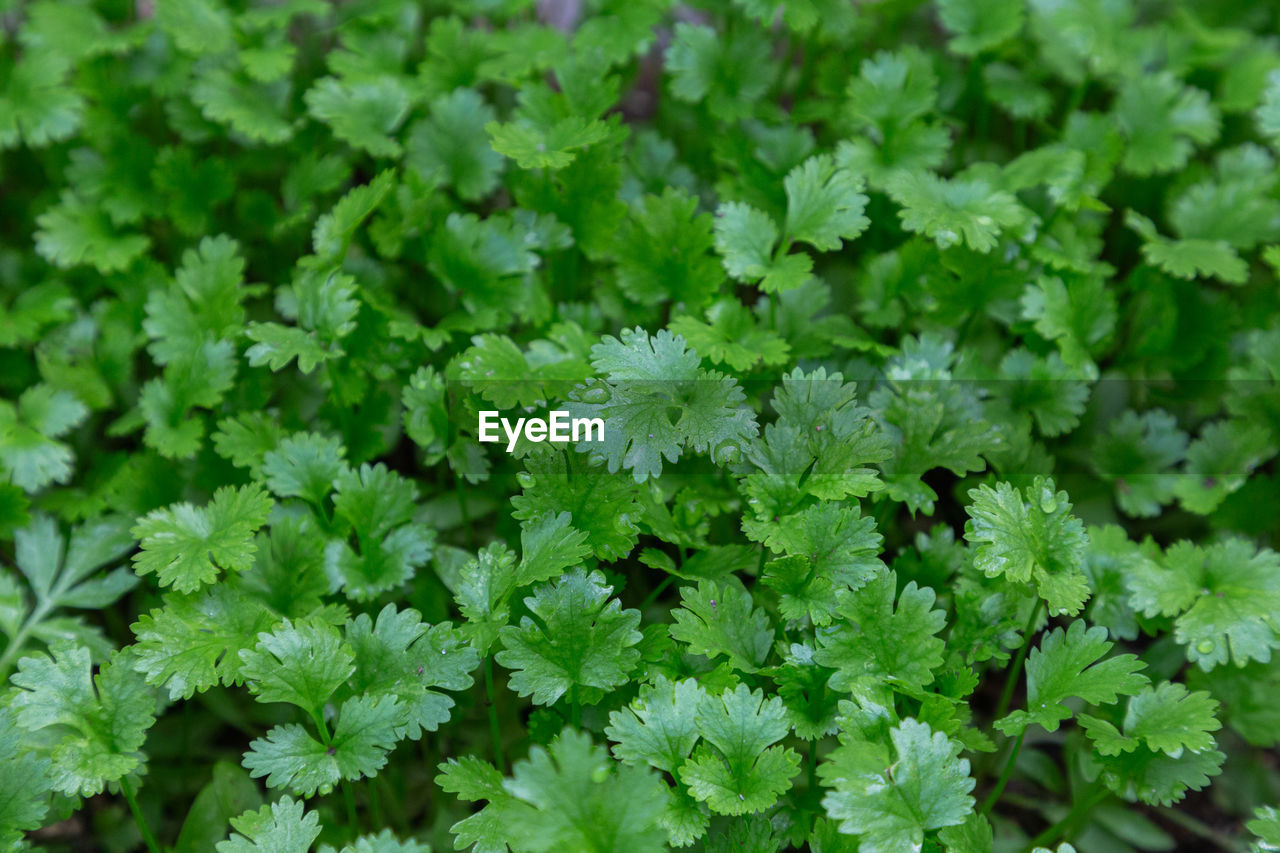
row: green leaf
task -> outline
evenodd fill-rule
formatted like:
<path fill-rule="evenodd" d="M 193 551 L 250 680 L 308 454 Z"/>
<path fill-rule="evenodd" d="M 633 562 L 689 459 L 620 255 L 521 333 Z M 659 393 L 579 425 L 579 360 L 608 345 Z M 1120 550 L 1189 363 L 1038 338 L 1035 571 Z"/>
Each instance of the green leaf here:
<path fill-rule="evenodd" d="M 89 265 L 104 274 L 125 270 L 151 246 L 151 240 L 143 234 L 118 232 L 106 214 L 96 205 L 67 190 L 58 203 L 37 217 L 36 251 L 51 264 L 64 270 L 83 264 Z"/>
<path fill-rule="evenodd" d="M 1146 666 L 1131 654 L 1118 655 L 1102 660 L 1114 645 L 1108 641 L 1106 629 L 1096 626 L 1087 629 L 1084 620 L 1076 620 L 1065 630 L 1058 628 L 1048 634 L 1037 649 L 1033 649 L 1027 659 L 1027 710 L 1015 712 L 996 722 L 996 726 L 1007 735 L 1020 734 L 1028 725 L 1037 724 L 1050 732 L 1056 731 L 1061 721 L 1070 719 L 1072 712 L 1063 702 L 1070 697 L 1077 697 L 1090 704 L 1112 704 L 1122 695 L 1134 695 L 1149 682 L 1139 671 Z"/>
<path fill-rule="evenodd" d="M 622 609 L 619 600 L 607 598 L 612 591 L 600 573 L 576 570 L 538 589 L 523 601 L 535 618 L 523 617 L 518 626 L 506 626 L 499 632 L 504 649 L 495 655 L 495 661 L 513 671 L 510 681 L 513 690 L 541 705 L 551 704 L 573 689 L 579 702 L 585 688 L 607 691 L 624 683 L 641 654 L 633 647 L 641 640 L 639 611 Z"/>
<path fill-rule="evenodd" d="M 386 764 L 388 754 L 397 741 L 396 732 L 403 727 L 404 709 L 394 696 L 359 696 L 347 700 L 341 705 L 332 737 L 325 736 L 325 743 L 314 740 L 301 725 L 291 724 L 274 727 L 265 737 L 252 741 L 244 757 L 244 765 L 255 778 L 266 776 L 267 788 L 286 788 L 293 793 L 309 797 L 317 793 L 327 794 L 342 780 L 355 780 L 374 775 Z"/>
<path fill-rule="evenodd" d="M 994 3 L 981 0 L 938 0 L 939 17 L 947 30 L 953 34 L 947 46 L 953 52 L 961 55 L 970 56 L 983 53 L 1004 43 L 1017 36 L 1022 27 L 1024 16 L 1023 4 L 1017 0 L 998 0 Z"/>
<path fill-rule="evenodd" d="M 1053 479 L 1037 476 L 1022 494 L 1007 482 L 998 483 L 995 489 L 985 485 L 969 491 L 971 503 L 965 510 L 971 516 L 965 527 L 965 537 L 974 547 L 974 566 L 990 577 L 1003 577 L 1015 583 L 1032 583 L 1052 614 L 1078 614 L 1089 596 L 1089 588 L 1081 567 L 1088 538 L 1080 521 L 1071 514 L 1072 506 L 1065 492 L 1056 491 Z"/>
<path fill-rule="evenodd" d="M 838 821 L 842 832 L 859 835 L 861 853 L 889 853 L 920 848 L 926 831 L 962 824 L 975 805 L 969 793 L 976 783 L 969 774 L 969 761 L 958 757 L 962 746 L 924 724 L 908 717 L 888 731 L 894 754 L 884 744 L 852 739 L 842 744 L 818 768 L 819 777 L 828 789 L 822 803 L 831 819 Z"/>
<path fill-rule="evenodd" d="M 418 740 L 424 731 L 432 732 L 449 719 L 455 700 L 433 688 L 461 691 L 473 686 L 471 673 L 481 662 L 478 653 L 462 640 L 460 632 L 447 622 L 431 626 L 422 623 L 419 614 L 410 608 L 398 612 L 393 604 L 388 604 L 378 614 L 375 622 L 366 614 L 361 614 L 347 624 L 346 639 L 354 654 L 355 671 L 349 683 L 358 695 L 392 696 L 398 700 L 406 721 L 397 728 L 396 736 Z"/>
<path fill-rule="evenodd" d="M 11 681 L 18 689 L 12 700 L 19 726 L 29 732 L 46 732 L 42 737 L 48 756 L 52 788 L 69 796 L 91 796 L 101 793 L 108 782 L 115 782 L 140 768 L 146 732 L 154 722 L 154 699 L 142 679 L 118 653 L 94 674 L 89 649 L 83 646 L 57 645 L 49 653 L 22 658 Z"/>
<path fill-rule="evenodd" d="M 1269 549 L 1256 550 L 1248 541 L 1236 538 L 1202 548 L 1186 541 L 1176 543 L 1166 551 L 1162 565 L 1147 563 L 1136 566 L 1127 579 L 1133 607 L 1148 616 L 1176 616 L 1174 638 L 1185 647 L 1187 658 L 1206 672 L 1229 661 L 1241 667 L 1251 660 L 1270 661 L 1272 649 L 1280 648 L 1280 637 L 1269 623 L 1280 604 L 1280 555 Z"/>
<path fill-rule="evenodd" d="M 669 773 L 675 773 L 688 757 L 701 734 L 696 716 L 707 694 L 693 678 L 672 682 L 660 674 L 653 683 L 642 685 L 638 697 L 621 710 L 611 712 L 605 733 L 614 744 L 612 751 L 617 758 L 631 765 L 642 763 Z"/>
<path fill-rule="evenodd" d="M 319 816 L 315 811 L 306 811 L 303 803 L 286 796 L 279 801 L 245 813 L 231 820 L 231 825 L 237 831 L 228 839 L 217 843 L 217 853 L 308 853 L 312 843 L 320 833 Z"/>
<path fill-rule="evenodd" d="M 1193 239 L 1173 240 L 1160 236 L 1151 220 L 1130 209 L 1126 214 L 1126 224 L 1140 234 L 1144 240 L 1143 254 L 1147 262 L 1178 278 L 1192 279 L 1198 276 L 1215 277 L 1232 284 L 1243 284 L 1248 278 L 1248 266 L 1226 240 Z"/>
<path fill-rule="evenodd" d="M 562 850 L 591 850 L 603 853 L 655 853 L 666 849 L 664 832 L 655 824 L 666 803 L 662 785 L 654 772 L 646 768 L 616 766 L 609 760 L 607 751 L 594 745 L 587 734 L 565 729 L 547 750 L 534 748 L 527 759 L 514 764 L 512 778 L 503 784 L 507 791 L 523 805 L 506 829 L 518 849 L 539 853 Z"/>
<path fill-rule="evenodd" d="M 1010 193 L 995 188 L 982 179 L 943 179 L 929 172 L 905 171 L 888 180 L 887 191 L 902 208 L 898 213 L 904 229 L 933 239 L 941 250 L 963 243 L 977 252 L 988 253 L 997 245 L 997 239 L 1003 232 L 1026 224 L 1027 213 Z"/>
<path fill-rule="evenodd" d="M 1128 141 L 1121 165 L 1127 171 L 1140 176 L 1170 172 L 1184 167 L 1197 146 L 1208 145 L 1218 137 L 1221 116 L 1205 92 L 1182 84 L 1169 72 L 1135 75 L 1121 87 L 1114 106 L 1115 119 Z"/>
<path fill-rule="evenodd" d="M 774 74 L 768 42 L 758 30 L 743 28 L 726 37 L 709 27 L 680 22 L 675 25 L 673 42 L 666 52 L 665 66 L 671 77 L 671 92 L 680 100 L 705 104 L 710 114 L 725 122 L 750 116 L 756 104 L 769 90 Z"/>
<path fill-rule="evenodd" d="M 260 486 L 253 485 L 241 488 L 224 487 L 215 492 L 213 499 L 207 506 L 199 508 L 185 502 L 154 511 L 139 520 L 131 532 L 140 541 L 140 551 L 133 557 L 135 571 L 140 575 L 155 573 L 162 586 L 172 586 L 177 592 L 193 592 L 216 581 L 221 571 L 243 572 L 251 567 L 257 549 L 253 541 L 253 533 L 265 523 L 273 502 Z"/>
<path fill-rule="evenodd" d="M 689 310 L 700 309 L 715 295 L 723 280 L 720 264 L 710 252 L 714 244 L 711 215 L 697 212 L 698 200 L 680 190 L 667 187 L 660 196 L 646 195 L 633 208 L 632 215 L 618 235 L 616 247 L 618 285 L 628 297 L 642 304 L 655 304 L 669 300 L 684 303 Z"/>
<path fill-rule="evenodd" d="M 216 585 L 201 592 L 186 595 L 171 593 L 165 597 L 163 606 L 140 616 L 131 628 L 136 638 L 134 668 L 145 675 L 148 684 L 167 687 L 171 699 L 187 699 L 220 683 L 226 686 L 240 683 L 241 651 L 253 648 L 259 633 L 271 627 L 274 621 L 272 614 L 257 600 L 227 586 Z"/>
<path fill-rule="evenodd" d="M 335 628 L 317 620 L 297 622 L 285 619 L 282 624 L 270 632 L 259 633 L 256 645 L 240 652 L 240 675 L 260 702 L 284 702 L 292 704 L 310 713 L 315 713 L 324 706 L 336 689 L 353 674 L 355 654 Z"/>
<path fill-rule="evenodd" d="M 779 236 L 778 228 L 769 215 L 741 202 L 728 202 L 717 207 L 715 227 L 715 245 L 728 274 L 739 281 L 750 282 L 760 281 L 762 290 L 773 293 L 795 289 L 808 280 L 813 260 L 805 253 L 775 255 L 774 248 Z"/>
<path fill-rule="evenodd" d="M 685 339 L 691 348 L 716 364 L 726 365 L 736 371 L 746 372 L 757 366 L 771 367 L 788 363 L 791 348 L 782 336 L 758 323 L 747 308 L 734 298 L 715 301 L 707 310 L 705 323 L 691 315 L 682 315 L 672 320 L 668 327 L 673 333 Z"/>
<path fill-rule="evenodd" d="M 579 149 L 584 149 L 608 139 L 610 128 L 604 122 L 579 116 L 569 116 L 548 124 L 538 125 L 528 121 L 501 123 L 490 121 L 485 126 L 494 151 L 515 161 L 521 169 L 537 169 L 562 170 L 573 162 Z"/>
<path fill-rule="evenodd" d="M 364 150 L 374 157 L 399 157 L 403 148 L 394 136 L 407 115 L 412 103 L 411 91 L 397 78 L 386 74 L 366 79 L 345 81 L 330 77 L 321 78 L 306 92 L 305 99 L 308 111 L 314 118 L 328 125 L 336 136 L 353 147 Z"/>
<path fill-rule="evenodd" d="M 869 198 L 863 193 L 864 183 L 862 177 L 838 165 L 834 157 L 825 154 L 813 156 L 789 172 L 784 181 L 787 200 L 787 213 L 784 230 L 787 239 L 808 243 L 820 251 L 834 251 L 841 248 L 844 240 L 852 240 L 864 232 L 871 221 L 863 214 Z"/>
<path fill-rule="evenodd" d="M 269 489 L 281 498 L 299 497 L 316 506 L 320 506 L 333 489 L 333 485 L 339 476 L 350 472 L 345 460 L 345 449 L 339 440 L 314 433 L 298 433 L 280 441 L 276 448 L 265 453 L 262 458 L 261 471 Z"/>
<path fill-rule="evenodd" d="M 652 337 L 639 327 L 621 332 L 621 340 L 608 336 L 592 348 L 592 367 L 607 375 L 608 399 L 604 402 L 586 402 L 586 393 L 567 407 L 574 417 L 600 417 L 607 424 L 602 441 L 578 444 L 578 452 L 600 452 L 605 458 L 611 473 L 630 468 L 637 484 L 662 473 L 663 459 L 674 463 L 687 447 L 701 454 L 719 445 L 743 442 L 756 434 L 755 415 L 740 405 L 746 396 L 734 379 L 699 367 L 698 355 L 687 348 L 684 340 L 664 330 Z"/>
<path fill-rule="evenodd" d="M 490 147 L 486 126 L 497 118 L 494 109 L 474 89 L 460 88 L 431 101 L 429 117 L 418 121 L 411 127 L 405 146 L 405 162 L 407 167 L 416 170 L 426 178 L 437 177 L 447 186 L 451 186 L 462 200 L 475 201 L 488 196 L 497 186 L 503 163 L 501 154 Z"/>
<path fill-rule="evenodd" d="M 79 128 L 85 101 L 74 89 L 64 83 L 70 64 L 64 55 L 55 51 L 32 51 L 24 54 L 21 60 L 10 65 L 11 72 L 0 96 L 0 149 L 16 147 L 20 141 L 31 148 L 40 148 L 72 136 Z"/>
<path fill-rule="evenodd" d="M 758 671 L 764 664 L 773 643 L 774 633 L 766 613 L 753 607 L 751 595 L 738 584 L 731 582 L 723 586 L 703 579 L 696 587 L 682 587 L 680 592 L 682 607 L 673 611 L 674 624 L 669 629 L 672 638 L 687 645 L 691 652 L 713 658 L 723 654 L 735 669 L 750 673 Z"/>
<path fill-rule="evenodd" d="M 945 612 L 933 608 L 936 596 L 931 588 L 918 588 L 914 581 L 907 583 L 895 600 L 897 577 L 894 572 L 882 571 L 858 590 L 838 592 L 834 626 L 819 631 L 815 662 L 838 671 L 836 686 L 868 682 L 873 685 L 886 684 L 916 693 L 934 680 L 934 671 L 942 666 L 945 643 L 935 635 L 945 626 Z"/>
<path fill-rule="evenodd" d="M 693 797 L 708 804 L 714 813 L 732 815 L 750 814 L 771 807 L 788 788 L 800 764 L 799 755 L 785 746 L 771 746 L 788 734 L 789 726 L 782 701 L 775 697 L 766 700 L 762 691 L 741 684 L 719 696 L 703 696 L 696 715 L 697 730 L 704 742 L 680 769 L 679 776 Z"/>

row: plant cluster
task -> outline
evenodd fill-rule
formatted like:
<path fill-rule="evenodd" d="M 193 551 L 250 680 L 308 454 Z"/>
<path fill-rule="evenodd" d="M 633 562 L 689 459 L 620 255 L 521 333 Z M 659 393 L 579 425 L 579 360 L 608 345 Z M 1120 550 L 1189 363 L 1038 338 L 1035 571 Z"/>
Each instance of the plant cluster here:
<path fill-rule="evenodd" d="M 1280 850 L 1280 554 L 1280 167 L 1280 7 L 1211 0 L 349 0 L 0 0 L 0 845 L 5 849 L 267 853 L 774 851 L 984 853 Z M 541 416 L 555 408 L 606 423 L 603 441 L 479 443 L 478 412 Z"/>

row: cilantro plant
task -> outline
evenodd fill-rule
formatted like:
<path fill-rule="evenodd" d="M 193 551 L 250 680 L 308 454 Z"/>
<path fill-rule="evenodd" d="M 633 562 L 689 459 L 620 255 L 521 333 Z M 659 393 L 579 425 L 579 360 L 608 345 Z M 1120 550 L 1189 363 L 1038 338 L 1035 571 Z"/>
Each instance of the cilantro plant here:
<path fill-rule="evenodd" d="M 0 849 L 129 853 L 644 853 L 675 849 L 716 853 L 1104 853 L 1280 851 L 1280 166 L 1280 6 L 1203 0 L 385 0 L 0 0 Z M 605 427 L 572 441 L 482 440 L 481 412 L 517 421 L 558 411 Z"/>

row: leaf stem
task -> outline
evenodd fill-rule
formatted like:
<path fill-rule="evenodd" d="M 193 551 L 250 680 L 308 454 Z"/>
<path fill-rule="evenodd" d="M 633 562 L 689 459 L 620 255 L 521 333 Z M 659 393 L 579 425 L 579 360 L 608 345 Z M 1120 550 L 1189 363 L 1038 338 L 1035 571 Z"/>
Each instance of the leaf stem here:
<path fill-rule="evenodd" d="M 53 604 L 53 597 L 49 596 L 36 604 L 32 611 L 13 637 L 0 658 L 0 685 L 6 684 L 13 666 L 21 653 L 25 648 L 27 639 L 36 626 L 41 622 L 52 608 Z"/>
<path fill-rule="evenodd" d="M 161 849 L 151 829 L 138 804 L 135 791 L 129 779 L 127 775 L 120 779 L 120 786 L 129 808 L 142 836 L 145 845 L 150 853 L 161 853 Z"/>
<path fill-rule="evenodd" d="M 1041 609 L 1044 605 L 1043 599 L 1038 598 L 1023 632 L 1023 642 L 1018 651 L 1009 673 L 997 705 L 994 717 L 997 720 L 1005 716 L 1009 708 L 1013 694 L 1023 672 L 1024 665 L 1039 617 Z"/>
<path fill-rule="evenodd" d="M 486 694 L 494 763 L 500 772 L 505 772 L 505 765 L 501 739 L 501 733 L 495 699 L 495 693 L 493 677 L 493 661 L 492 656 L 486 656 L 484 667 L 484 679 Z"/>
<path fill-rule="evenodd" d="M 1086 796 L 1081 797 L 1074 805 L 1069 813 L 1056 823 L 1052 825 L 1036 836 L 1025 846 L 1024 853 L 1030 853 L 1037 847 L 1046 847 L 1050 844 L 1060 839 L 1069 840 L 1079 822 L 1088 812 L 1099 804 L 1110 793 L 1104 788 L 1099 788 Z"/>
<path fill-rule="evenodd" d="M 1158 814 L 1163 818 L 1185 830 L 1201 838 L 1211 842 L 1223 851 L 1232 851 L 1232 853 L 1241 853 L 1247 848 L 1241 840 L 1214 829 L 1193 816 L 1171 808 L 1160 808 Z"/>
<path fill-rule="evenodd" d="M 1017 759 L 1024 740 L 1026 730 L 1024 729 L 1017 737 L 1013 744 L 1004 768 L 995 786 L 984 801 L 980 809 L 980 814 L 987 815 L 999 799 L 1014 771 Z"/>
<path fill-rule="evenodd" d="M 651 605 L 655 602 L 660 595 L 675 579 L 675 575 L 668 575 L 652 590 L 640 604 L 638 609 L 642 613 Z"/>

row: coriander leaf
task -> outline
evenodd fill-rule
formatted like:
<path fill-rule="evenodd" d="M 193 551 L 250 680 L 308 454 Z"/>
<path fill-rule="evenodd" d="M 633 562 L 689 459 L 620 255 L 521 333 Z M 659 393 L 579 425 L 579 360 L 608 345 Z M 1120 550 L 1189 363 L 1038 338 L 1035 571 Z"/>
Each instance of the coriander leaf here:
<path fill-rule="evenodd" d="M 259 633 L 271 627 L 274 620 L 268 609 L 257 600 L 225 585 L 215 585 L 200 592 L 187 595 L 172 593 L 164 597 L 164 605 L 140 616 L 131 627 L 135 637 L 134 668 L 144 675 L 148 684 L 167 687 L 171 699 L 186 699 L 219 683 L 229 686 L 240 682 L 241 651 L 252 648 Z"/>
<path fill-rule="evenodd" d="M 403 725 L 404 709 L 393 696 L 359 696 L 342 703 L 331 739 L 325 732 L 325 743 L 314 740 L 301 725 L 291 724 L 274 727 L 265 737 L 252 741 L 243 763 L 255 779 L 266 775 L 268 788 L 284 788 L 303 796 L 328 793 L 343 779 L 355 780 L 374 775 L 386 764 L 387 754 L 395 745 L 397 732 Z"/>
<path fill-rule="evenodd" d="M 1037 476 L 1023 494 L 1006 482 L 998 483 L 995 489 L 985 485 L 969 491 L 971 503 L 965 510 L 971 516 L 965 527 L 965 537 L 975 548 L 974 565 L 989 577 L 1002 576 L 1015 583 L 1032 583 L 1052 614 L 1063 613 L 1074 615 L 1079 613 L 1089 596 L 1089 587 L 1080 567 L 1088 541 L 1082 523 L 1070 513 L 1072 506 L 1065 492 L 1056 491 L 1053 479 Z"/>
<path fill-rule="evenodd" d="M 286 619 L 271 632 L 259 632 L 256 646 L 240 651 L 240 674 L 260 702 L 288 702 L 310 713 L 318 712 L 335 692 L 354 672 L 354 653 L 335 628 L 317 620 L 296 622 Z"/>
<path fill-rule="evenodd" d="M 1128 142 L 1121 165 L 1127 171 L 1140 176 L 1164 173 L 1183 168 L 1197 145 L 1207 145 L 1218 137 L 1221 116 L 1205 92 L 1182 84 L 1169 71 L 1156 74 L 1138 74 L 1127 80 L 1121 88 L 1114 104 L 1115 119 Z"/>
<path fill-rule="evenodd" d="M 975 804 L 969 793 L 976 783 L 969 774 L 969 761 L 958 757 L 962 746 L 924 724 L 908 717 L 888 731 L 896 761 L 884 744 L 851 739 L 843 743 L 818 768 L 819 777 L 828 789 L 822 804 L 831 818 L 839 823 L 842 832 L 859 835 L 861 853 L 892 853 L 920 848 L 926 831 L 963 823 Z"/>
<path fill-rule="evenodd" d="M 229 839 L 217 843 L 217 853 L 308 853 L 312 843 L 321 831 L 318 813 L 305 810 L 304 804 L 286 795 L 277 802 L 266 805 L 257 810 L 246 812 L 230 821 L 235 831 Z"/>
<path fill-rule="evenodd" d="M 729 275 L 738 281 L 751 282 L 760 281 L 763 291 L 774 293 L 795 289 L 807 281 L 812 267 L 812 259 L 806 254 L 775 254 L 774 248 L 779 236 L 778 228 L 769 215 L 741 202 L 728 202 L 717 207 L 714 231 L 716 248 Z"/>
<path fill-rule="evenodd" d="M 682 607 L 673 612 L 674 623 L 669 630 L 672 638 L 687 645 L 691 652 L 713 658 L 723 654 L 734 668 L 749 673 L 758 671 L 764 664 L 772 645 L 774 634 L 766 612 L 754 608 L 750 593 L 734 582 L 721 586 L 713 581 L 702 580 L 696 587 L 685 586 L 680 590 Z"/>
<path fill-rule="evenodd" d="M 161 586 L 172 586 L 177 592 L 193 592 L 215 581 L 222 570 L 242 572 L 251 567 L 256 550 L 252 534 L 264 524 L 274 502 L 257 484 L 239 488 L 224 487 L 216 491 L 212 500 L 206 507 L 199 508 L 187 503 L 180 503 L 152 512 L 138 521 L 131 532 L 140 542 L 140 550 L 134 557 L 135 571 L 140 575 L 156 573 Z"/>
<path fill-rule="evenodd" d="M 904 171 L 888 180 L 887 192 L 903 208 L 898 212 L 904 229 L 933 238 L 939 249 L 946 249 L 963 242 L 973 250 L 985 254 L 995 247 L 1002 232 L 1025 224 L 1027 213 L 1010 193 L 997 189 L 982 179 L 944 179 L 925 171 Z"/>
<path fill-rule="evenodd" d="M 937 0 L 939 16 L 943 24 L 953 35 L 948 44 L 949 50 L 960 55 L 973 56 L 1003 44 L 1017 35 L 1021 29 L 1024 18 L 1024 8 L 1020 0 L 997 0 L 993 2 L 981 0 Z"/>
<path fill-rule="evenodd" d="M 946 625 L 945 612 L 933 608 L 936 596 L 931 588 L 918 588 L 914 581 L 908 583 L 895 600 L 897 577 L 894 572 L 882 571 L 857 590 L 838 592 L 834 624 L 817 632 L 818 647 L 814 654 L 815 663 L 837 670 L 836 684 L 840 689 L 867 679 L 872 685 L 886 684 L 917 692 L 934 680 L 934 671 L 942 666 L 944 642 L 935 635 Z"/>
<path fill-rule="evenodd" d="M 749 116 L 755 105 L 768 91 L 774 75 L 768 42 L 757 29 L 743 28 L 726 37 L 709 27 L 681 22 L 676 24 L 673 39 L 665 57 L 665 66 L 671 77 L 671 92 L 681 101 L 705 103 L 710 114 L 724 121 L 731 121 Z"/>
<path fill-rule="evenodd" d="M 396 730 L 397 736 L 418 740 L 424 731 L 434 731 L 449 718 L 454 699 L 432 688 L 444 688 L 457 691 L 468 689 L 474 683 L 470 674 L 481 662 L 478 653 L 462 640 L 460 633 L 450 624 L 425 625 L 416 611 L 409 609 L 398 611 L 389 603 L 377 614 L 376 622 L 362 613 L 346 625 L 346 640 L 353 652 L 355 668 L 350 684 L 357 695 L 390 695 L 397 699 L 406 722 Z"/>
<path fill-rule="evenodd" d="M 1087 629 L 1084 620 L 1075 620 L 1065 632 L 1060 628 L 1049 633 L 1027 658 L 1027 711 L 1015 712 L 995 723 L 1007 735 L 1019 734 L 1030 724 L 1038 724 L 1049 732 L 1057 731 L 1060 721 L 1070 718 L 1071 712 L 1063 703 L 1068 697 L 1078 697 L 1090 704 L 1112 704 L 1122 695 L 1133 695 L 1148 683 L 1148 679 L 1137 671 L 1145 666 L 1132 654 L 1118 655 L 1099 662 L 1112 648 L 1105 629 L 1097 626 Z"/>
<path fill-rule="evenodd" d="M 608 424 L 603 440 L 578 444 L 578 452 L 599 452 L 605 457 L 610 473 L 629 467 L 637 484 L 662 473 L 663 459 L 674 463 L 687 447 L 701 454 L 717 446 L 740 443 L 756 435 L 755 415 L 740 405 L 746 396 L 733 378 L 699 368 L 698 355 L 688 349 L 684 340 L 664 330 L 652 337 L 639 327 L 621 332 L 621 340 L 608 336 L 592 348 L 592 366 L 607 376 L 607 401 L 591 402 L 590 392 L 583 392 L 566 407 L 574 417 L 600 417 Z"/>
<path fill-rule="evenodd" d="M 813 156 L 789 172 L 784 181 L 787 199 L 787 214 L 783 229 L 787 239 L 808 243 L 820 251 L 834 251 L 841 248 L 843 240 L 852 240 L 864 232 L 871 221 L 863 214 L 868 198 L 862 191 L 865 185 L 862 177 L 838 165 L 834 157 L 825 154 Z"/>
<path fill-rule="evenodd" d="M 673 682 L 660 674 L 653 683 L 642 685 L 637 698 L 621 710 L 611 712 L 605 733 L 614 744 L 612 751 L 617 758 L 631 765 L 643 762 L 655 768 L 674 774 L 687 758 L 701 734 L 697 721 L 697 714 L 707 694 L 693 678 Z"/>
<path fill-rule="evenodd" d="M 320 78 L 304 95 L 308 111 L 314 118 L 330 126 L 335 136 L 354 147 L 362 149 L 376 157 L 398 157 L 403 149 L 393 135 L 399 128 L 412 104 L 412 97 L 406 86 L 397 78 L 389 75 L 379 75 L 367 79 L 344 81 L 331 77 Z"/>
<path fill-rule="evenodd" d="M 587 734 L 565 729 L 548 748 L 534 747 L 527 758 L 514 764 L 512 778 L 502 783 L 507 792 L 523 806 L 505 827 L 517 850 L 541 853 L 563 850 L 592 850 L 601 853 L 655 853 L 667 849 L 665 833 L 656 824 L 666 804 L 662 783 L 649 768 L 617 766 L 609 759 L 607 751 L 594 745 Z"/>
<path fill-rule="evenodd" d="M 670 322 L 669 330 L 684 338 L 693 349 L 717 364 L 724 364 L 737 371 L 748 371 L 758 365 L 767 367 L 785 364 L 789 359 L 790 347 L 783 337 L 757 323 L 748 309 L 735 299 L 722 299 L 713 303 L 706 312 L 707 323 L 689 315 L 681 315 Z"/>
<path fill-rule="evenodd" d="M 711 252 L 714 245 L 711 215 L 697 212 L 698 199 L 678 189 L 667 187 L 661 196 L 645 195 L 632 209 L 632 213 L 617 236 L 616 248 L 618 285 L 628 297 L 642 304 L 651 305 L 670 300 L 684 303 L 689 310 L 699 309 L 713 297 L 723 281 L 721 266 Z"/>
<path fill-rule="evenodd" d="M 771 746 L 787 734 L 789 727 L 782 701 L 776 697 L 765 699 L 763 692 L 740 684 L 733 690 L 727 690 L 720 696 L 703 696 L 696 715 L 697 730 L 704 741 L 679 771 L 680 778 L 695 799 L 707 803 L 714 813 L 733 815 L 750 814 L 771 807 L 791 785 L 791 778 L 799 768 L 800 756 L 788 747 Z"/>
<path fill-rule="evenodd" d="M 431 101 L 429 117 L 418 121 L 411 127 L 405 146 L 405 164 L 426 177 L 439 176 L 445 185 L 453 187 L 462 200 L 475 201 L 487 196 L 496 188 L 502 168 L 502 155 L 489 147 L 485 126 L 497 117 L 493 109 L 474 89 L 460 88 Z"/>
<path fill-rule="evenodd" d="M 46 731 L 50 774 L 54 789 L 70 796 L 91 796 L 101 793 L 108 782 L 115 782 L 140 768 L 147 729 L 154 723 L 155 700 L 140 676 L 131 669 L 122 652 L 115 655 L 94 674 L 90 653 L 84 646 L 57 645 L 48 653 L 22 658 L 10 682 L 19 689 L 12 699 L 19 726 L 29 732 Z"/>
<path fill-rule="evenodd" d="M 641 654 L 634 647 L 642 638 L 637 629 L 641 614 L 635 610 L 622 610 L 619 601 L 608 597 L 613 588 L 605 584 L 602 573 L 577 570 L 561 577 L 558 581 L 540 587 L 524 602 L 536 619 L 523 616 L 519 626 L 505 626 L 498 632 L 504 649 L 495 655 L 496 662 L 512 670 L 511 687 L 522 696 L 531 696 L 536 704 L 550 705 L 572 689 L 580 697 L 584 689 L 607 690 L 623 684 Z"/>
<path fill-rule="evenodd" d="M 1280 648 L 1280 638 L 1269 622 L 1280 607 L 1280 555 L 1269 549 L 1256 550 L 1248 541 L 1236 538 L 1202 548 L 1184 540 L 1167 549 L 1161 566 L 1151 562 L 1135 566 L 1127 581 L 1133 607 L 1148 616 L 1176 616 L 1174 638 L 1185 647 L 1187 658 L 1206 672 L 1229 661 L 1241 666 L 1251 660 L 1270 661 L 1272 649 Z"/>
<path fill-rule="evenodd" d="M 520 475 L 523 493 L 512 497 L 513 517 L 525 523 L 545 513 L 568 514 L 573 527 L 587 534 L 587 544 L 598 558 L 609 561 L 617 560 L 630 553 L 636 542 L 639 531 L 636 522 L 641 518 L 642 510 L 636 499 L 637 488 L 631 479 L 617 477 L 598 470 L 578 470 L 574 460 L 559 452 L 549 450 L 529 455 L 525 461 L 526 471 Z"/>

